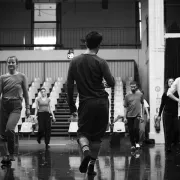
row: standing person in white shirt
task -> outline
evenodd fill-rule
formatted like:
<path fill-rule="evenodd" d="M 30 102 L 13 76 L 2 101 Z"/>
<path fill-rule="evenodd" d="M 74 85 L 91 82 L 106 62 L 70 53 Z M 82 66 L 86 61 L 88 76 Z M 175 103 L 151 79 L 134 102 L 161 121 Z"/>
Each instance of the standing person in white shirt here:
<path fill-rule="evenodd" d="M 178 136 L 177 142 L 178 141 L 179 143 L 180 139 L 180 77 L 178 77 L 178 79 L 177 77 L 171 86 L 168 90 L 167 92 L 167 96 L 174 100 L 178 102 L 178 119 L 177 123 L 178 129 L 178 133 L 177 131 L 175 136 Z M 174 95 L 175 91 L 176 93 L 177 91 L 179 98 L 178 98 Z M 175 144 L 177 143 L 176 141 Z"/>
<path fill-rule="evenodd" d="M 143 103 L 144 113 L 144 121 L 141 121 L 139 125 L 139 140 L 141 148 L 144 144 L 145 139 L 149 138 L 148 137 L 147 127 L 147 123 L 148 123 L 150 118 L 149 111 L 149 105 L 145 99 L 143 99 L 144 105 Z M 144 93 L 141 89 L 141 91 L 143 94 L 144 96 Z"/>
<path fill-rule="evenodd" d="M 172 146 L 173 143 L 177 143 L 178 138 L 177 120 L 178 122 L 178 103 L 166 95 L 169 88 L 171 88 L 172 84 L 173 84 L 174 80 L 173 78 L 168 78 L 165 83 L 164 93 L 163 94 L 161 100 L 161 104 L 159 109 L 159 113 L 157 119 L 161 120 L 161 113 L 162 115 L 163 125 L 164 129 L 165 147 L 165 149 L 166 153 L 170 153 L 172 150 L 171 146 Z M 174 96 L 178 97 L 177 92 L 176 93 L 175 91 Z"/>

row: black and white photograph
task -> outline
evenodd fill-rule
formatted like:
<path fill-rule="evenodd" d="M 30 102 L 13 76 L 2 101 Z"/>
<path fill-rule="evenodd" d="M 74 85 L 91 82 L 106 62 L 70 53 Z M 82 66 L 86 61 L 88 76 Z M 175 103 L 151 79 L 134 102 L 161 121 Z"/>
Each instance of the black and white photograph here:
<path fill-rule="evenodd" d="M 180 0 L 0 0 L 0 180 L 180 180 Z"/>

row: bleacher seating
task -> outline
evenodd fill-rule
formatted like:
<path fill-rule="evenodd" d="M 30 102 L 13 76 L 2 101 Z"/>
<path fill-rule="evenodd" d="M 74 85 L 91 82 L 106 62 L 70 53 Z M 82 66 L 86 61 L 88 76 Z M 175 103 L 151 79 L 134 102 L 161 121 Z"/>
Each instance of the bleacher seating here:
<path fill-rule="evenodd" d="M 114 103 L 114 117 L 117 117 L 119 115 L 124 116 L 124 112 L 123 99 L 124 99 L 123 92 L 123 83 L 120 77 L 117 77 L 116 80 L 116 84 L 114 90 L 114 100 L 115 98 Z"/>
<path fill-rule="evenodd" d="M 29 87 L 29 92 L 28 90 L 29 95 L 30 103 L 32 109 L 35 109 L 36 105 L 35 102 L 35 98 L 36 98 L 41 95 L 40 94 L 40 89 L 41 87 L 45 87 L 47 91 L 48 95 L 51 100 L 51 109 L 54 111 L 56 119 L 57 120 L 55 124 L 52 124 L 52 135 L 58 136 L 59 135 L 66 135 L 76 133 L 77 129 L 77 122 L 68 122 L 70 115 L 69 107 L 67 103 L 67 95 L 65 87 L 64 80 L 62 77 L 58 77 L 54 82 L 52 78 L 48 77 L 49 78 L 46 78 L 44 82 L 39 78 L 34 78 L 34 80 Z M 115 80 L 116 80 L 116 84 L 114 88 L 107 88 L 105 89 L 106 91 L 109 95 L 109 106 L 110 104 L 109 113 L 109 123 L 110 125 L 114 124 L 112 131 L 113 132 L 125 132 L 124 122 L 119 121 L 114 123 L 114 120 L 118 115 L 123 117 L 124 115 L 124 108 L 123 104 L 124 96 L 124 86 L 121 77 L 116 77 Z M 25 104 L 24 99 L 22 103 L 23 106 L 22 110 L 21 117 L 16 128 L 16 132 L 18 132 L 18 126 L 21 125 L 25 118 Z M 132 78 L 128 78 L 125 82 L 126 93 L 130 90 L 130 82 Z M 77 94 L 77 90 L 75 89 L 74 99 L 76 102 L 77 109 L 79 105 L 79 95 Z M 110 130 L 110 126 L 107 131 L 109 133 L 111 129 Z"/>
<path fill-rule="evenodd" d="M 41 79 L 37 77 L 36 77 L 29 87 L 28 93 L 29 95 L 29 102 L 31 106 L 31 113 L 33 108 L 34 110 L 36 107 L 35 99 L 40 96 L 40 88 L 44 87 L 44 89 L 45 87 L 48 94 L 49 92 L 49 97 L 51 100 L 51 108 L 54 112 L 55 110 L 55 106 L 57 105 L 57 101 L 59 98 L 59 94 L 61 91 L 62 86 L 63 78 L 59 78 L 59 81 L 53 82 L 52 78 L 46 78 L 46 80 L 45 82 L 41 81 Z M 25 101 L 23 98 L 22 107 L 21 116 L 17 125 L 15 129 L 16 133 L 18 133 L 20 128 L 17 127 L 20 126 L 21 126 L 26 117 L 25 112 Z M 55 84 L 54 85 L 54 86 L 51 85 Z"/>

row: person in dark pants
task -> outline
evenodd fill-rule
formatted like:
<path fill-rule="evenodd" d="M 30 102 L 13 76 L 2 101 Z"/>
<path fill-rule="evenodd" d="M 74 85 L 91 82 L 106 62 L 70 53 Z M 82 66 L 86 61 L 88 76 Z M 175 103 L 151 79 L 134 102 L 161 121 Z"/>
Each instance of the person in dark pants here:
<path fill-rule="evenodd" d="M 144 99 L 143 98 L 144 104 L 143 103 L 144 111 L 144 121 L 142 122 L 140 122 L 139 129 L 139 137 L 140 147 L 143 147 L 145 144 L 145 140 L 149 139 L 148 138 L 148 125 L 150 117 L 149 112 L 149 106 L 146 100 Z M 142 89 L 141 91 L 144 97 L 144 93 Z"/>
<path fill-rule="evenodd" d="M 23 97 L 25 98 L 26 110 L 26 116 L 28 117 L 30 114 L 29 98 L 28 93 L 28 89 L 27 80 L 25 75 L 17 71 L 18 65 L 18 59 L 14 56 L 10 56 L 12 57 L 8 57 L 7 61 L 8 73 L 1 76 L 0 77 L 0 97 L 2 94 L 1 107 L 1 117 L 0 134 L 0 138 L 3 142 L 6 155 L 3 158 L 2 163 L 7 163 L 14 160 L 15 134 L 14 130 L 20 118 L 22 107 L 22 103 Z"/>
<path fill-rule="evenodd" d="M 168 90 L 167 94 L 168 96 L 169 97 L 177 102 L 178 102 L 178 119 L 177 126 L 178 130 L 175 136 L 177 137 L 175 141 L 177 143 L 175 144 L 180 143 L 180 77 L 178 77 L 178 79 L 177 77 L 171 86 Z M 175 91 L 176 93 L 177 91 L 178 97 L 174 96 Z"/>
<path fill-rule="evenodd" d="M 67 86 L 68 102 L 70 109 L 71 113 L 75 116 L 77 115 L 77 109 L 73 100 L 74 81 L 76 81 L 78 93 L 79 93 L 78 123 L 77 140 L 80 147 L 83 153 L 83 159 L 79 168 L 81 173 L 86 173 L 95 175 L 94 168 L 95 162 L 98 156 L 99 150 L 100 150 L 101 140 L 106 131 L 109 120 L 109 107 L 108 94 L 105 90 L 105 86 L 103 83 L 103 77 L 106 82 L 105 84 L 112 88 L 115 84 L 115 81 L 109 69 L 107 62 L 103 59 L 97 56 L 102 39 L 102 35 L 97 32 L 91 32 L 86 35 L 85 40 L 87 50 L 82 54 L 73 58 L 70 63 L 67 80 Z"/>
<path fill-rule="evenodd" d="M 143 121 L 144 113 L 143 102 L 144 104 L 143 98 L 143 94 L 138 90 L 137 83 L 134 81 L 133 80 L 130 84 L 131 92 L 127 93 L 124 100 L 124 122 L 127 123 L 129 131 L 131 146 L 131 151 L 133 152 L 138 148 L 140 148 L 139 141 L 139 123 Z"/>
<path fill-rule="evenodd" d="M 161 116 L 163 110 L 163 122 L 164 130 L 165 144 L 165 148 L 166 152 L 171 152 L 171 146 L 174 141 L 176 142 L 177 141 L 176 138 L 178 138 L 178 125 L 177 127 L 178 119 L 178 102 L 174 101 L 174 100 L 167 96 L 167 92 L 169 88 L 170 88 L 174 81 L 174 79 L 172 78 L 170 78 L 166 80 L 165 86 L 165 90 L 162 96 L 161 104 L 160 107 L 158 117 L 160 120 Z M 178 97 L 177 91 L 174 95 L 177 97 Z"/>
<path fill-rule="evenodd" d="M 47 149 L 49 147 L 51 132 L 51 120 L 50 116 L 52 115 L 54 123 L 56 120 L 53 111 L 52 112 L 50 104 L 50 100 L 47 96 L 46 90 L 45 88 L 41 88 L 41 97 L 39 97 L 36 99 L 36 103 L 35 116 L 38 120 L 38 135 L 37 140 L 40 145 L 41 141 L 41 140 L 44 135 L 45 139 L 45 143 Z"/>

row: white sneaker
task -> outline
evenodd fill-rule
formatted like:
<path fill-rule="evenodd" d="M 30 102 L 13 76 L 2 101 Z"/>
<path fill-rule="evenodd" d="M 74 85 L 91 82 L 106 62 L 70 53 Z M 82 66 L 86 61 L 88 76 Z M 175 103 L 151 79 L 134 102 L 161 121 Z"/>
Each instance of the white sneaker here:
<path fill-rule="evenodd" d="M 138 142 L 136 145 L 136 148 L 140 148 L 140 146 Z"/>

